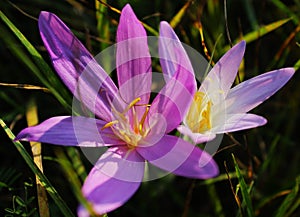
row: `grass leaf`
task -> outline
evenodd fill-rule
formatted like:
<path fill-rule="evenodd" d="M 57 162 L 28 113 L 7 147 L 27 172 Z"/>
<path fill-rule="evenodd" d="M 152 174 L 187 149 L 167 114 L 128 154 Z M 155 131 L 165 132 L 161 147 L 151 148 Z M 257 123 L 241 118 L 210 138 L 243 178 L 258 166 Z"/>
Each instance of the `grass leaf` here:
<path fill-rule="evenodd" d="M 249 189 L 240 170 L 233 154 L 232 155 L 232 156 L 234 163 L 236 173 L 239 183 L 239 185 L 241 193 L 243 199 L 243 203 L 245 203 L 246 207 L 247 215 L 248 217 L 252 217 L 255 216 L 254 213 L 251 199 L 248 189 L 249 191 Z"/>
<path fill-rule="evenodd" d="M 295 202 L 294 202 L 297 197 L 299 190 L 300 181 L 300 177 L 299 175 L 296 179 L 296 183 L 293 189 L 292 190 L 286 197 L 276 212 L 276 213 L 275 217 L 284 217 L 288 216 L 287 213 L 291 213 L 290 214 L 298 207 L 299 207 L 300 203 L 299 197 L 296 204 Z M 293 209 L 290 208 L 292 207 Z"/>
<path fill-rule="evenodd" d="M 35 164 L 32 158 L 21 143 L 17 141 L 13 141 L 15 139 L 15 135 L 12 132 L 7 126 L 1 118 L 0 120 L 0 124 L 14 144 L 17 149 L 29 167 L 33 172 L 36 176 L 37 175 L 42 184 L 45 188 L 54 201 L 57 206 L 65 217 L 74 217 L 74 215 L 65 202 L 61 197 L 53 186 L 48 179 Z"/>
<path fill-rule="evenodd" d="M 278 0 L 272 0 L 271 2 L 283 12 L 287 14 L 288 16 L 292 18 L 292 19 L 296 26 L 297 25 L 298 25 L 300 21 L 296 14 L 291 11 L 293 10 L 289 10 L 291 9 L 285 5 L 282 1 Z"/>
<path fill-rule="evenodd" d="M 9 28 L 24 46 L 27 50 L 33 59 L 34 63 L 28 58 L 26 54 L 22 51 L 20 47 L 14 46 L 13 48 L 19 59 L 23 61 L 32 71 L 40 80 L 51 92 L 57 99 L 61 104 L 67 108 L 70 107 L 66 100 L 70 97 L 65 87 L 61 82 L 54 74 L 54 73 L 47 63 L 44 60 L 40 54 L 35 48 L 27 39 L 9 19 L 0 11 L 0 17 L 2 20 Z M 6 35 L 1 36 L 4 40 L 8 40 Z"/>
<path fill-rule="evenodd" d="M 286 23 L 291 20 L 290 18 L 288 19 L 283 19 L 264 26 L 262 26 L 256 30 L 246 34 L 246 35 L 243 36 L 243 41 L 244 39 L 247 43 L 247 44 L 256 40 L 260 38 L 268 33 L 269 33 L 277 29 Z M 226 51 L 230 49 L 230 46 L 228 45 L 223 48 L 223 52 L 225 53 Z M 240 39 L 238 39 L 234 41 L 234 44 L 238 43 L 239 40 L 240 42 Z"/>
<path fill-rule="evenodd" d="M 192 1 L 188 1 L 179 11 L 172 19 L 170 22 L 171 27 L 174 28 L 179 24 L 186 11 L 190 5 L 191 5 Z"/>

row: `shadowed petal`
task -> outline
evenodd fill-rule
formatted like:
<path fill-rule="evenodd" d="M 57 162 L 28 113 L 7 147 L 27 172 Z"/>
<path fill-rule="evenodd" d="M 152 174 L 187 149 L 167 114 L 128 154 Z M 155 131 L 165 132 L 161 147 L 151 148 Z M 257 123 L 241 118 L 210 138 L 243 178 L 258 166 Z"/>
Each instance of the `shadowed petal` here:
<path fill-rule="evenodd" d="M 165 135 L 160 141 L 153 145 L 146 145 L 142 147 L 138 147 L 136 150 L 147 160 L 152 164 L 160 168 L 181 176 L 204 179 L 214 177 L 219 173 L 218 166 L 209 154 L 195 146 L 175 136 Z"/>
<path fill-rule="evenodd" d="M 116 137 L 110 128 L 108 128 L 101 130 L 101 128 L 106 124 L 102 121 L 90 118 L 83 117 L 77 116 L 72 117 L 70 116 L 60 116 L 56 117 L 53 117 L 47 120 L 36 126 L 26 128 L 20 132 L 17 136 L 15 140 L 30 141 L 35 141 L 59 145 L 72 146 L 92 147 L 114 145 L 120 145 L 125 143 Z"/>
<path fill-rule="evenodd" d="M 53 64 L 58 74 L 77 99 L 81 101 L 94 113 L 99 117 L 109 120 L 107 117 L 110 113 L 108 106 L 107 97 L 114 98 L 117 92 L 117 88 L 110 78 L 98 63 L 94 59 L 88 51 L 82 44 L 73 34 L 67 26 L 55 15 L 44 11 L 40 13 L 39 20 L 39 26 L 41 37 L 47 50 L 49 53 Z M 99 99 L 98 92 L 99 91 L 101 99 Z"/>
<path fill-rule="evenodd" d="M 216 63 L 203 82 L 199 90 L 200 91 L 208 94 L 213 103 L 216 104 L 221 101 L 224 100 L 229 90 L 232 85 L 237 73 L 240 64 L 244 54 L 246 45 L 245 41 L 242 41 L 236 45 L 223 55 L 221 59 Z"/>
<path fill-rule="evenodd" d="M 215 128 L 211 129 L 211 131 L 217 134 L 229 132 L 233 132 L 237 131 L 242 130 L 253 128 L 260 126 L 261 126 L 267 123 L 267 120 L 263 117 L 254 114 L 250 114 L 247 113 L 243 114 L 239 114 L 227 115 L 226 122 L 224 125 L 220 125 Z"/>
<path fill-rule="evenodd" d="M 275 70 L 255 77 L 251 79 L 245 81 L 230 90 L 226 100 L 227 113 L 243 113 L 249 111 L 260 104 L 271 96 L 287 83 L 287 81 L 291 78 L 295 71 L 293 68 L 282 68 L 284 69 Z"/>
<path fill-rule="evenodd" d="M 106 153 L 102 156 L 93 168 L 84 183 L 82 190 L 88 201 L 91 202 L 94 209 L 98 214 L 103 214 L 113 210 L 123 205 L 137 190 L 143 178 L 145 162 L 138 153 L 134 151 L 130 151 L 126 148 L 115 147 L 108 149 Z M 86 210 L 81 206 L 78 211 L 78 216 L 89 216 Z M 121 179 L 119 178 L 125 178 L 128 180 Z"/>
<path fill-rule="evenodd" d="M 127 4 L 122 10 L 117 32 L 117 50 L 116 57 L 118 80 L 119 87 L 121 96 L 128 104 L 138 97 L 142 97 L 141 98 L 140 104 L 147 104 L 149 101 L 151 89 L 151 59 L 148 47 L 147 39 L 147 35 L 145 30 L 141 23 L 137 18 L 129 4 Z"/>
<path fill-rule="evenodd" d="M 205 142 L 207 142 L 212 140 L 217 136 L 213 133 L 209 132 L 206 133 L 208 134 L 194 133 L 192 132 L 189 127 L 183 126 L 185 125 L 180 125 L 177 129 L 178 131 L 184 135 L 188 136 L 191 140 L 192 139 L 195 144 L 199 144 Z"/>

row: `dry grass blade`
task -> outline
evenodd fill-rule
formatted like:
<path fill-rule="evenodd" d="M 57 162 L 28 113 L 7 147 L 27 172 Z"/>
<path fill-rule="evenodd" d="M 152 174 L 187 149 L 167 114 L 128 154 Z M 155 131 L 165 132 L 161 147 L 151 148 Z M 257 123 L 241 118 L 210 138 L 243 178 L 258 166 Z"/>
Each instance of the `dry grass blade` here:
<path fill-rule="evenodd" d="M 37 175 L 36 174 L 37 193 L 38 203 L 40 216 L 46 217 L 50 217 L 49 207 L 48 202 L 48 200 L 45 188 L 42 185 L 42 184 Z M 37 124 L 38 124 L 37 107 L 34 100 L 32 99 L 31 99 L 27 108 L 26 113 L 26 117 L 28 126 L 33 126 Z M 30 142 L 31 150 L 32 150 L 33 158 L 34 162 L 41 171 L 42 173 L 43 171 L 42 160 L 42 156 L 41 151 L 42 153 L 41 143 L 37 142 Z"/>
<path fill-rule="evenodd" d="M 42 91 L 50 93 L 50 90 L 47 88 L 34 85 L 24 84 L 18 84 L 4 83 L 0 83 L 0 86 L 4 86 L 17 88 L 22 89 L 37 90 L 42 90 Z"/>

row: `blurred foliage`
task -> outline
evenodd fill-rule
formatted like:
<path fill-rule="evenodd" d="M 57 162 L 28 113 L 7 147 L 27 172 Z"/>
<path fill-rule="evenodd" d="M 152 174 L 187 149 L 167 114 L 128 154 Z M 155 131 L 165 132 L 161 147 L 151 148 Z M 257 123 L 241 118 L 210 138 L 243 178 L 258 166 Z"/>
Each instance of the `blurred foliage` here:
<path fill-rule="evenodd" d="M 230 46 L 245 37 L 249 37 L 244 60 L 239 73 L 243 80 L 267 71 L 283 67 L 299 66 L 300 48 L 300 0 L 200 0 L 188 1 L 160 0 L 146 1 L 136 0 L 128 1 L 54 0 L 50 1 L 36 0 L 18 0 L 10 1 L 2 0 L 0 4 L 0 10 L 33 46 L 29 49 L 4 22 L 0 19 L 0 83 L 13 84 L 23 84 L 18 88 L 0 85 L 0 116 L 16 134 L 26 126 L 25 114 L 30 97 L 34 98 L 38 108 L 40 121 L 52 116 L 70 114 L 70 105 L 71 95 L 61 83 L 52 67 L 39 35 L 37 24 L 38 14 L 43 10 L 50 11 L 56 14 L 65 22 L 92 53 L 96 54 L 115 42 L 115 35 L 119 17 L 118 12 L 126 3 L 130 3 L 138 17 L 146 26 L 150 36 L 158 31 L 159 22 L 165 20 L 172 23 L 180 39 L 208 58 L 215 62 L 228 50 Z M 260 128 L 236 133 L 224 137 L 221 147 L 214 157 L 220 166 L 221 175 L 211 180 L 193 180 L 169 175 L 159 180 L 143 183 L 140 190 L 123 206 L 107 216 L 180 216 L 184 217 L 223 216 L 300 216 L 299 170 L 300 154 L 299 126 L 300 80 L 298 71 L 290 82 L 279 92 L 254 111 L 268 118 L 268 124 Z M 78 192 L 78 188 L 91 166 L 87 159 L 75 148 L 59 148 L 44 144 L 43 149 L 45 175 L 59 193 L 72 212 L 76 213 L 79 201 L 84 202 Z M 13 196 L 24 194 L 24 180 L 34 179 L 35 175 L 25 163 L 20 154 L 4 132 L 0 129 L 0 193 L 0 216 L 18 210 L 10 208 L 13 204 L 23 207 L 25 197 Z M 61 216 L 60 210 L 55 204 L 55 199 L 49 199 L 51 216 Z M 33 211 L 37 206 L 37 201 L 30 196 L 27 200 Z M 24 90 L 24 85 L 33 85 L 50 90 L 28 88 Z M 30 146 L 24 143 L 25 149 L 21 151 L 30 153 Z M 27 188 L 31 195 L 35 194 L 35 188 Z M 41 54 L 38 60 L 35 54 Z M 236 158 L 232 161 L 232 153 Z M 15 189 L 13 193 L 8 188 Z M 112 7 L 107 7 L 104 2 Z"/>

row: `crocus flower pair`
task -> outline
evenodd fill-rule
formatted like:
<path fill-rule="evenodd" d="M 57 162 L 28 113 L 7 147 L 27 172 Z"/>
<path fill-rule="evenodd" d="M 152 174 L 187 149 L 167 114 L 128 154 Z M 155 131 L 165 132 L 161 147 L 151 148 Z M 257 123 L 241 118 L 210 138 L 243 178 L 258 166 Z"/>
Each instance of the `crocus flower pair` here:
<path fill-rule="evenodd" d="M 179 126 L 193 98 L 196 88 L 192 67 L 178 39 L 176 38 L 178 52 L 176 57 L 179 61 L 173 64 L 174 70 L 172 75 L 161 90 L 149 105 L 151 89 L 151 59 L 148 49 L 146 32 L 128 4 L 122 10 L 117 32 L 116 60 L 118 80 L 118 88 L 103 69 L 63 22 L 53 14 L 46 12 L 41 12 L 39 19 L 39 27 L 42 39 L 58 74 L 77 100 L 95 114 L 95 118 L 80 116 L 63 116 L 53 117 L 36 126 L 30 127 L 23 130 L 17 135 L 16 140 L 35 141 L 59 145 L 93 147 L 108 147 L 107 151 L 99 158 L 86 179 L 82 188 L 82 192 L 91 204 L 95 212 L 101 214 L 114 210 L 123 204 L 135 193 L 143 179 L 146 161 L 162 169 L 181 176 L 203 179 L 214 177 L 218 174 L 218 167 L 210 155 L 204 151 L 180 138 L 167 134 Z M 169 24 L 162 22 L 160 26 L 160 35 L 173 31 Z M 78 210 L 78 216 L 89 216 L 88 211 L 81 205 Z M 164 46 L 164 42 L 159 45 Z"/>
<path fill-rule="evenodd" d="M 51 118 L 36 126 L 27 128 L 21 131 L 16 140 L 36 141 L 60 145 L 72 146 L 109 147 L 105 153 L 98 160 L 85 181 L 82 192 L 91 203 L 95 212 L 101 214 L 114 210 L 126 202 L 137 190 L 143 178 L 146 161 L 160 168 L 181 176 L 204 179 L 213 177 L 218 174 L 218 167 L 209 154 L 183 139 L 167 134 L 177 128 L 182 133 L 187 135 L 196 143 L 208 141 L 214 138 L 215 134 L 240 130 L 259 126 L 267 122 L 263 117 L 246 113 L 269 97 L 287 82 L 294 72 L 291 68 L 282 69 L 267 73 L 244 82 L 230 89 L 245 50 L 245 42 L 241 42 L 225 54 L 206 77 L 198 91 L 191 64 L 178 38 L 168 23 L 162 22 L 160 26 L 159 51 L 160 60 L 166 83 L 150 105 L 149 101 L 151 89 L 151 59 L 148 49 L 146 32 L 129 5 L 125 5 L 122 11 L 117 32 L 117 45 L 116 58 L 119 89 L 102 68 L 68 28 L 53 14 L 46 12 L 42 12 L 39 18 L 39 25 L 41 36 L 53 62 L 54 67 L 75 98 L 96 115 L 94 119 L 82 116 L 63 116 Z M 89 216 L 89 212 L 81 205 L 78 210 L 78 216 Z M 183 120 L 183 125 L 179 125 Z"/>

